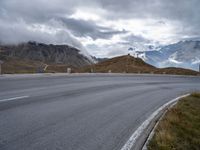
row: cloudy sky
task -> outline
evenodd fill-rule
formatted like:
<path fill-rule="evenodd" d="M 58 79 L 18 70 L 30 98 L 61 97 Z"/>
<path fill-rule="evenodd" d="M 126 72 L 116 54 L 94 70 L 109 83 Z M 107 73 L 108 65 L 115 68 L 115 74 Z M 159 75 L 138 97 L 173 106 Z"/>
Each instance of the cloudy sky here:
<path fill-rule="evenodd" d="M 141 50 L 145 50 L 148 49 L 149 45 L 159 46 L 177 42 L 181 40 L 199 39 L 200 35 L 200 0 L 32 0 L 0 0 L 0 43 L 16 43 L 29 41 L 33 41 L 56 44 L 68 44 L 87 51 L 92 55 L 99 57 L 110 57 L 123 54 L 126 54 L 129 47 L 136 47 Z"/>

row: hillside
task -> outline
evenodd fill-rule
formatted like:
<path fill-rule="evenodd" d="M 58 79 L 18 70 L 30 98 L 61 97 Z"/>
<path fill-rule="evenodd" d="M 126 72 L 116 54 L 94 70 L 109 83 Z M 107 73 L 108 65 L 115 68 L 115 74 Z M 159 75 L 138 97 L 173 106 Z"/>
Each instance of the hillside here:
<path fill-rule="evenodd" d="M 67 67 L 76 68 L 92 64 L 93 63 L 91 59 L 81 54 L 79 50 L 73 47 L 66 45 L 54 45 L 50 44 L 50 45 L 40 43 L 32 42 L 27 42 L 29 43 L 24 43 L 17 45 L 0 45 L 0 58 L 4 63 L 3 62 L 2 69 L 3 73 L 31 73 L 40 72 L 46 65 L 47 64 L 48 66 L 46 71 L 53 72 L 66 72 L 67 68 Z"/>
<path fill-rule="evenodd" d="M 199 73 L 195 71 L 187 69 L 171 67 L 172 68 L 157 68 L 144 62 L 142 59 L 138 58 L 134 58 L 134 57 L 129 55 L 125 55 L 125 56 L 116 57 L 93 65 L 86 66 L 76 71 L 79 72 L 90 72 L 105 73 L 109 72 L 116 73 L 146 73 L 165 74 L 169 74 L 188 75 L 198 75 Z"/>
<path fill-rule="evenodd" d="M 22 59 L 37 61 L 40 61 L 46 63 L 60 64 L 64 64 L 71 65 L 75 67 L 80 67 L 82 66 L 91 64 L 92 62 L 90 59 L 80 53 L 80 50 L 77 49 L 73 47 L 66 45 L 53 45 L 51 44 L 49 45 L 41 43 L 31 42 L 27 42 L 29 43 L 24 43 L 17 45 L 0 45 L 0 55 L 2 55 L 10 57 L 14 57 Z"/>
<path fill-rule="evenodd" d="M 155 67 L 150 65 L 146 63 L 141 59 L 139 58 L 135 58 L 129 55 L 125 55 L 125 56 L 116 57 L 96 64 L 84 67 L 77 71 L 84 72 L 91 72 L 92 69 L 95 72 L 100 72 L 105 73 L 109 71 L 109 70 L 113 72 L 114 73 L 136 73 L 140 72 L 143 73 L 147 73 L 152 71 L 156 69 Z"/>

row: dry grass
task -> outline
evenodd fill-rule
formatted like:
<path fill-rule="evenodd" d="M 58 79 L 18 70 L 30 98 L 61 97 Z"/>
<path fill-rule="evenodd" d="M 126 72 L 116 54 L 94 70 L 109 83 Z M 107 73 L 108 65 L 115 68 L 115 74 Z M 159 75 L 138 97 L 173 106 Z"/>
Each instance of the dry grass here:
<path fill-rule="evenodd" d="M 116 58 L 109 59 L 107 60 L 94 65 L 87 66 L 79 69 L 78 72 L 91 72 L 91 68 L 94 72 L 106 73 L 110 70 L 114 73 L 139 73 L 137 72 L 144 73 L 148 73 L 154 70 L 155 68 L 155 67 L 150 65 L 146 63 L 141 59 L 139 58 L 135 58 L 129 55 L 125 55 L 127 56 L 114 57 Z"/>
<path fill-rule="evenodd" d="M 4 58 L 4 63 L 2 65 L 2 73 L 5 74 L 22 73 L 35 73 L 37 72 L 37 68 L 40 67 L 44 66 L 45 65 L 41 62 L 36 61 L 24 60 L 17 58 L 6 58 L 5 60 Z"/>
<path fill-rule="evenodd" d="M 189 96 L 179 101 L 178 104 L 168 111 L 164 117 L 160 122 L 157 127 L 155 131 L 155 133 L 148 146 L 148 150 L 200 150 L 200 94 L 198 93 L 194 93 Z"/>
<path fill-rule="evenodd" d="M 2 73 L 5 74 L 23 73 L 34 73 L 43 72 L 43 70 L 45 67 L 45 63 L 38 61 L 28 60 L 17 58 L 3 57 L 4 63 L 2 65 Z M 48 73 L 67 72 L 67 68 L 70 67 L 74 73 L 75 68 L 71 66 L 63 64 L 49 64 L 46 71 L 44 72 Z"/>
<path fill-rule="evenodd" d="M 198 75 L 199 73 L 193 70 L 181 68 L 169 67 L 167 68 L 165 68 L 157 69 L 155 73 L 163 74 L 161 73 L 165 72 L 167 74 L 182 75 Z"/>

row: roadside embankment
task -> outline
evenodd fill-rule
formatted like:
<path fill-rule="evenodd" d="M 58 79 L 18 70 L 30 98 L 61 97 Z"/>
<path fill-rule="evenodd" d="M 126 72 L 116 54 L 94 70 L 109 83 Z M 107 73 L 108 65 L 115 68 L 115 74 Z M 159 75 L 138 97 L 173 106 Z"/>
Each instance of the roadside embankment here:
<path fill-rule="evenodd" d="M 160 121 L 155 129 L 153 137 L 150 140 L 148 144 L 148 150 L 169 150 L 174 149 L 189 150 L 193 149 L 194 150 L 199 150 L 200 148 L 200 93 L 194 93 L 189 96 L 181 99 L 178 103 L 167 112 Z"/>

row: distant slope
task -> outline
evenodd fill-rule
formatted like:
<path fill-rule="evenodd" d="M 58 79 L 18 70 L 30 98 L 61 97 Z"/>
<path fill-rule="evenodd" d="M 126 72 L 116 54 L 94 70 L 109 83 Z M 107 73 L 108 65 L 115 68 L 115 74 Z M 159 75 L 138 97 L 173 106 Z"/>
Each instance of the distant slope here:
<path fill-rule="evenodd" d="M 141 58 L 148 63 L 153 65 L 157 67 L 178 67 L 187 68 L 195 70 L 198 70 L 200 62 L 200 41 L 183 41 L 169 45 L 161 47 L 160 47 L 159 51 L 158 49 L 154 50 L 152 49 L 149 51 L 142 51 L 144 52 L 138 51 L 133 51 L 133 55 L 137 55 L 136 54 Z"/>
<path fill-rule="evenodd" d="M 165 74 L 169 74 L 188 75 L 198 75 L 198 72 L 192 70 L 180 68 L 173 68 L 175 67 L 168 68 L 164 68 L 160 69 L 146 63 L 141 59 L 139 58 L 134 58 L 134 57 L 129 55 L 125 55 L 125 56 L 116 57 L 96 64 L 83 67 L 76 71 L 79 72 L 93 72 L 106 73 L 110 71 L 113 73 L 148 73 Z"/>
<path fill-rule="evenodd" d="M 193 70 L 183 68 L 169 67 L 168 68 L 164 68 L 158 69 L 153 73 L 160 74 L 168 74 L 183 75 L 200 75 L 200 73 Z"/>

